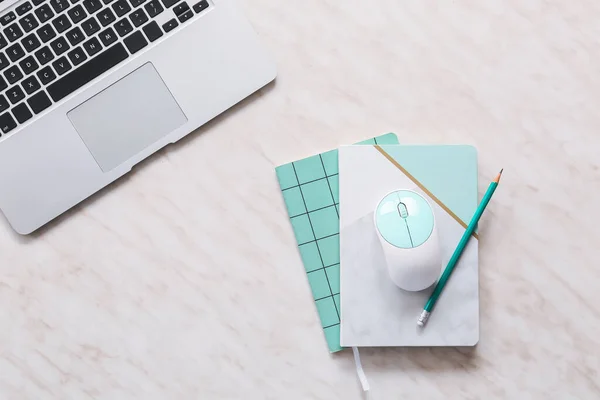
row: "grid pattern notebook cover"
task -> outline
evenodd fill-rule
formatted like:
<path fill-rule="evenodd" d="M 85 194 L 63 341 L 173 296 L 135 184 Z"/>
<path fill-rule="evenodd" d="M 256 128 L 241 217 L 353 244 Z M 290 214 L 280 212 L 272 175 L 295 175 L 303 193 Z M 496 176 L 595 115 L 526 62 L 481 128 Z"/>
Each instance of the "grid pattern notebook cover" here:
<path fill-rule="evenodd" d="M 340 343 L 340 262 L 339 231 L 338 149 L 333 150 L 277 167 L 276 172 L 282 193 L 311 289 L 316 307 L 330 352 L 342 350 Z M 358 143 L 362 145 L 372 145 L 397 144 L 398 140 L 395 134 L 390 133 Z"/>

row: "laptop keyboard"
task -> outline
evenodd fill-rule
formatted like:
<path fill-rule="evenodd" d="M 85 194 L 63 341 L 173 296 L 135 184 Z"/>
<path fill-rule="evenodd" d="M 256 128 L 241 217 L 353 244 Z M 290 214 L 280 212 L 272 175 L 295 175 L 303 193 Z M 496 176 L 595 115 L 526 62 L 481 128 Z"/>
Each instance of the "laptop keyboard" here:
<path fill-rule="evenodd" d="M 0 136 L 6 134 L 92 80 L 118 65 L 129 57 L 176 28 L 209 7 L 208 0 L 193 0 L 194 4 L 191 8 L 186 1 L 176 0 L 32 0 L 23 3 L 0 17 L 0 121 Z M 155 19 L 159 14 L 164 21 L 163 12 L 171 17 L 160 26 Z"/>

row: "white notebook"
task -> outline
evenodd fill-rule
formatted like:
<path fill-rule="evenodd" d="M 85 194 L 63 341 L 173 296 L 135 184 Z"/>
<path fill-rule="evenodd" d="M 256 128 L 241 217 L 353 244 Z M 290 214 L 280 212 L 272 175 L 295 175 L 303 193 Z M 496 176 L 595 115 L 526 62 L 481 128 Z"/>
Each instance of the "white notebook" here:
<path fill-rule="evenodd" d="M 375 230 L 373 212 L 378 203 L 388 192 L 399 189 L 412 189 L 425 196 L 433 207 L 442 249 L 443 266 L 448 262 L 477 206 L 477 152 L 472 146 L 419 146 L 384 145 L 380 146 L 343 146 L 339 151 L 340 240 L 341 284 L 341 345 L 345 347 L 378 346 L 474 346 L 479 339 L 478 237 L 471 239 L 436 305 L 425 329 L 417 329 L 416 321 L 433 288 L 418 292 L 407 292 L 400 289 L 389 278 L 382 249 Z"/>

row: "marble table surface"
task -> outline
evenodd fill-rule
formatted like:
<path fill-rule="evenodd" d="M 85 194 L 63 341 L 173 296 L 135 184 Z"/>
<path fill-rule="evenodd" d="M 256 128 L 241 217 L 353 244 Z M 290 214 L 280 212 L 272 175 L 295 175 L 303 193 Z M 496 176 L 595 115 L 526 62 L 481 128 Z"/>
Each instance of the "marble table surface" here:
<path fill-rule="evenodd" d="M 475 349 L 364 349 L 361 356 L 372 387 L 372 399 L 599 399 L 600 395 L 600 272 L 598 265 L 600 178 L 600 27 L 600 3 L 591 0 L 557 1 L 423 1 L 243 0 L 241 6 L 278 63 L 278 80 L 183 140 L 159 152 L 127 176 L 31 236 L 17 236 L 2 218 L 0 227 L 0 399 L 346 399 L 362 399 L 350 351 L 329 355 L 274 173 L 276 165 L 393 130 L 402 143 L 466 143 L 479 148 L 479 195 L 499 168 L 505 167 L 502 183 L 480 224 L 481 340 Z"/>

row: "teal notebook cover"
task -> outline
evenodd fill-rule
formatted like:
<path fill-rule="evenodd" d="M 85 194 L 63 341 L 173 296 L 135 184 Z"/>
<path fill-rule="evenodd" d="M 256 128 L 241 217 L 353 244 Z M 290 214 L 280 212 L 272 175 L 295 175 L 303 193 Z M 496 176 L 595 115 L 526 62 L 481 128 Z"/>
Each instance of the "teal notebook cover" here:
<path fill-rule="evenodd" d="M 276 173 L 307 276 L 316 307 L 330 352 L 342 351 L 340 344 L 340 267 L 339 226 L 338 150 L 336 149 L 276 167 Z M 390 133 L 358 143 L 362 145 L 375 145 L 398 144 L 396 134 Z"/>

